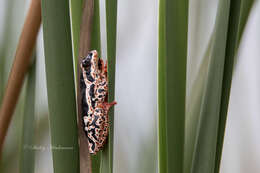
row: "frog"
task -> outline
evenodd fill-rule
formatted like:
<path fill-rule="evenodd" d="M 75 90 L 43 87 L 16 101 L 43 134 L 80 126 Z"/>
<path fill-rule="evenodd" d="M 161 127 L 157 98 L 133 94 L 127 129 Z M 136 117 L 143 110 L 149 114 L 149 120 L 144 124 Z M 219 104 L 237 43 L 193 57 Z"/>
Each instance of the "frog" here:
<path fill-rule="evenodd" d="M 97 50 L 93 50 L 88 53 L 86 57 L 82 58 L 82 61 L 80 65 L 81 70 L 80 77 L 80 89 L 82 100 L 81 98 L 82 111 L 82 115 L 83 129 L 85 133 L 88 140 L 88 145 L 89 153 L 94 155 L 103 148 L 107 140 L 109 131 L 109 118 L 108 113 L 111 107 L 117 103 L 115 101 L 108 103 L 108 89 L 107 66 L 107 62 L 104 66 L 104 62 L 102 58 L 99 58 Z"/>

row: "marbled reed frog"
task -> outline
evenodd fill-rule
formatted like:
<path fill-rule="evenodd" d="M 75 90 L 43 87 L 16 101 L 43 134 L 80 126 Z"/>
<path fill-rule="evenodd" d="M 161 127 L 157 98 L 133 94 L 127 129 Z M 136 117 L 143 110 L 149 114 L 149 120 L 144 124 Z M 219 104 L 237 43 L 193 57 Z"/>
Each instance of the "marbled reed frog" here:
<path fill-rule="evenodd" d="M 84 126 L 84 130 L 88 139 L 89 146 L 89 152 L 92 154 L 96 154 L 104 145 L 106 141 L 108 135 L 109 125 L 109 121 L 108 112 L 111 106 L 115 105 L 116 103 L 115 101 L 110 103 L 107 102 L 108 90 L 107 67 L 104 63 L 102 59 L 98 57 L 98 54 L 96 50 L 94 50 L 89 52 L 89 53 L 86 57 L 82 59 L 81 68 L 82 72 L 80 75 L 80 84 L 82 100 L 82 114 Z"/>

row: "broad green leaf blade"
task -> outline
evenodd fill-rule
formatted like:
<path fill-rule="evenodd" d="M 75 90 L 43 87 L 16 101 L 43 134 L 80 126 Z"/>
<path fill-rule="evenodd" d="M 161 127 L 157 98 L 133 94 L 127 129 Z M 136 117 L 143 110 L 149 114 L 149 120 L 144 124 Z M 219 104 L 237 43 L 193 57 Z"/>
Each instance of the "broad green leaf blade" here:
<path fill-rule="evenodd" d="M 25 99 L 24 110 L 23 120 L 22 139 L 21 146 L 20 167 L 20 173 L 33 173 L 34 171 L 34 161 L 35 156 L 33 148 L 32 148 L 34 144 L 35 121 L 35 88 L 36 82 L 35 78 L 36 74 L 36 63 L 34 62 L 31 66 L 28 73 Z"/>
<path fill-rule="evenodd" d="M 83 0 L 71 0 L 69 1 L 70 5 L 70 16 L 71 28 L 72 46 L 73 53 L 74 67 L 74 73 L 76 77 L 77 75 L 77 65 L 78 61 L 77 61 L 79 54 L 79 45 L 80 33 L 80 29 L 82 13 Z M 75 76 L 75 87 L 77 83 L 76 80 L 77 79 Z"/>
<path fill-rule="evenodd" d="M 216 150 L 217 140 L 218 127 L 220 108 L 221 101 L 222 83 L 223 76 L 224 70 L 225 54 L 227 35 L 229 16 L 230 0 L 220 0 L 219 2 L 216 21 L 214 31 L 213 42 L 212 49 L 209 61 L 209 69 L 207 81 L 206 88 L 203 98 L 198 127 L 194 153 L 192 165 L 192 173 L 210 173 L 214 172 Z"/>
<path fill-rule="evenodd" d="M 188 23 L 188 0 L 160 0 L 159 19 L 159 58 L 158 62 L 159 90 L 159 118 L 158 116 L 159 124 L 159 134 L 159 172 L 163 173 L 168 172 L 183 172 L 184 146 L 184 137 L 185 115 L 186 78 L 187 43 Z"/>
<path fill-rule="evenodd" d="M 107 59 L 108 67 L 107 65 L 108 71 L 108 85 L 109 91 L 108 102 L 110 102 L 114 101 L 115 83 L 115 75 L 116 53 L 116 44 L 117 22 L 117 0 L 109 0 L 111 1 L 106 1 L 106 17 L 107 45 Z M 113 152 L 114 130 L 114 108 L 112 107 L 109 112 L 109 124 L 110 122 L 109 130 L 108 145 L 103 149 L 102 154 L 101 163 L 101 167 L 100 172 L 103 173 L 112 173 L 113 171 Z"/>
<path fill-rule="evenodd" d="M 77 129 L 76 108 L 75 90 L 74 85 L 73 66 L 71 37 L 69 11 L 69 1 L 47 0 L 42 0 L 42 11 L 43 27 L 44 43 L 45 57 L 46 71 L 47 87 L 50 122 L 51 136 L 53 159 L 54 173 L 79 172 L 79 164 L 78 141 Z"/>
<path fill-rule="evenodd" d="M 233 67 L 234 61 L 239 44 L 239 41 L 244 29 L 245 24 L 250 10 L 243 12 L 243 9 L 250 9 L 251 4 L 253 3 L 242 3 L 246 0 L 231 0 L 230 9 L 229 25 L 228 32 L 226 49 L 225 62 L 223 80 L 222 89 L 221 102 L 219 123 L 218 132 L 217 146 L 216 150 L 215 171 L 215 173 L 219 172 L 220 165 L 222 153 L 223 144 L 225 132 L 226 123 L 228 108 L 230 92 L 232 77 Z"/>

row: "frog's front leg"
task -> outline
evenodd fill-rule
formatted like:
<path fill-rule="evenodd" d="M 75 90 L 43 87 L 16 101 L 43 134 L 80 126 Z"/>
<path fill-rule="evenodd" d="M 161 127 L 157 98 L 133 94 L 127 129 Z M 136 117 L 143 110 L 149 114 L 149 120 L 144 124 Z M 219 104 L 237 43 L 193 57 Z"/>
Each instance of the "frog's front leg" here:
<path fill-rule="evenodd" d="M 101 104 L 102 108 L 104 109 L 105 113 L 108 113 L 109 109 L 114 105 L 118 103 L 115 101 L 109 103 L 107 102 L 105 102 Z"/>
<path fill-rule="evenodd" d="M 109 109 L 114 105 L 118 103 L 114 101 L 110 103 L 106 102 L 103 102 L 100 106 L 103 110 L 107 125 L 110 125 L 108 123 L 109 119 L 108 115 Z"/>
<path fill-rule="evenodd" d="M 106 63 L 104 66 L 103 70 L 106 75 L 107 73 L 107 60 Z"/>

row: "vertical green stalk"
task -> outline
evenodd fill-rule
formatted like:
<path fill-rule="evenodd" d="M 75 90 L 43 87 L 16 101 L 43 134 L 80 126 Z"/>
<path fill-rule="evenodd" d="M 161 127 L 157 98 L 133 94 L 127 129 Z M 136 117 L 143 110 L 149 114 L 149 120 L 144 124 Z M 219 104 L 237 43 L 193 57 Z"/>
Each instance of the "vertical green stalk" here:
<path fill-rule="evenodd" d="M 159 19 L 159 51 L 158 49 L 159 57 L 158 64 L 159 90 L 158 92 L 159 96 L 158 100 L 159 102 L 159 116 L 158 118 L 159 122 L 158 126 L 159 152 L 159 173 L 176 172 L 183 172 L 184 146 L 184 137 L 185 115 L 186 80 L 186 71 L 187 49 L 188 12 L 188 0 L 160 0 Z"/>
<path fill-rule="evenodd" d="M 47 0 L 42 0 L 42 13 L 43 29 L 44 41 L 45 59 L 46 71 L 47 87 L 49 111 L 51 135 L 52 148 L 54 172 L 57 173 L 64 173 L 79 172 L 79 164 L 78 141 L 77 129 L 76 108 L 75 90 L 74 85 L 72 50 L 69 10 L 69 1 Z"/>
<path fill-rule="evenodd" d="M 108 85 L 109 91 L 108 102 L 110 102 L 114 101 L 115 81 L 115 75 L 116 53 L 116 43 L 117 21 L 117 0 L 108 0 L 110 1 L 106 1 L 106 20 L 107 28 L 106 26 L 107 36 L 107 50 L 108 72 Z M 114 108 L 110 108 L 112 109 L 109 112 L 109 120 L 110 124 L 109 135 L 108 144 L 104 149 L 102 152 L 102 157 L 100 173 L 112 173 L 113 171 L 113 152 L 114 130 Z"/>
<path fill-rule="evenodd" d="M 167 86 L 166 95 L 166 115 L 167 139 L 168 161 L 168 172 L 183 172 L 184 135 L 185 117 L 185 108 L 186 86 L 186 72 L 187 50 L 188 17 L 188 0 L 167 0 L 166 3 L 166 69 L 166 88 Z"/>
<path fill-rule="evenodd" d="M 241 0 L 240 18 L 239 27 L 239 42 L 240 40 L 242 35 L 245 27 L 248 20 L 249 15 L 253 5 L 255 2 L 255 0 Z"/>
<path fill-rule="evenodd" d="M 34 161 L 35 159 L 33 147 L 34 143 L 35 122 L 35 88 L 36 82 L 35 78 L 36 74 L 36 63 L 34 62 L 31 66 L 28 73 L 26 88 L 25 102 L 24 107 L 23 118 L 22 139 L 21 145 L 20 166 L 20 173 L 33 173 L 34 171 Z"/>
<path fill-rule="evenodd" d="M 80 33 L 80 29 L 82 13 L 83 0 L 71 0 L 69 1 L 70 5 L 70 17 L 71 27 L 72 47 L 73 51 L 74 69 L 74 73 L 76 77 L 77 75 L 77 65 L 78 61 L 77 61 L 79 53 L 79 47 Z M 75 87 L 77 83 L 76 79 L 78 78 L 75 78 Z"/>
<path fill-rule="evenodd" d="M 219 2 L 215 27 L 212 45 L 212 50 L 210 55 L 206 88 L 203 97 L 200 114 L 194 153 L 193 157 L 192 168 L 191 173 L 214 173 L 216 150 L 217 140 L 220 108 L 221 102 L 222 84 L 224 69 L 225 55 L 227 35 L 229 18 L 230 0 L 220 0 Z"/>
<path fill-rule="evenodd" d="M 158 121 L 158 150 L 159 154 L 158 155 L 158 165 L 159 173 L 166 173 L 168 172 L 167 161 L 167 147 L 166 128 L 167 130 L 166 123 L 166 35 L 165 30 L 166 26 L 165 25 L 166 21 L 165 18 L 166 14 L 165 8 L 166 8 L 165 4 L 165 0 L 160 0 L 159 3 L 159 25 L 158 52 L 158 114 L 159 112 Z"/>
<path fill-rule="evenodd" d="M 215 170 L 214 172 L 217 173 L 219 172 L 220 165 L 224 138 L 226 123 L 228 109 L 230 93 L 232 78 L 233 67 L 234 61 L 239 44 L 240 39 L 244 29 L 244 26 L 247 20 L 248 14 L 250 10 L 247 10 L 243 12 L 243 9 L 250 9 L 252 2 L 248 4 L 244 3 L 247 0 L 231 0 L 230 9 L 229 22 L 228 31 L 225 60 L 224 69 L 222 89 L 221 100 L 219 120 L 218 135 L 216 151 Z"/>
<path fill-rule="evenodd" d="M 215 173 L 218 173 L 219 171 L 220 164 L 222 152 L 224 138 L 225 130 L 227 115 L 228 107 L 230 92 L 232 77 L 234 59 L 236 51 L 238 46 L 239 35 L 239 22 L 241 6 L 241 0 L 231 0 L 230 8 L 229 25 L 227 37 L 227 40 L 226 51 L 224 68 L 223 81 L 222 88 L 221 101 L 219 119 L 219 123 L 217 141 L 215 163 Z"/>
<path fill-rule="evenodd" d="M 225 53 L 225 60 L 223 78 L 223 83 L 222 87 L 220 113 L 218 129 L 218 133 L 217 142 L 215 164 L 215 173 L 219 172 L 219 168 L 220 164 L 222 148 L 223 144 L 227 112 L 229 96 L 234 60 L 235 54 L 240 41 L 239 41 L 243 32 L 248 16 L 254 0 L 246 1 L 248 0 L 239 0 L 237 1 L 231 1 L 230 14 L 226 17 L 229 17 L 228 31 L 227 38 L 227 43 Z M 214 70 L 210 68 L 206 68 L 209 60 L 212 55 L 212 49 L 215 48 L 216 41 L 215 37 L 216 31 L 214 31 L 210 38 L 210 42 L 208 43 L 208 47 L 204 56 L 203 61 L 200 67 L 200 71 L 196 80 L 192 87 L 195 92 L 191 92 L 191 99 L 188 106 L 189 108 L 188 115 L 189 113 L 190 120 L 188 119 L 187 129 L 186 134 L 186 149 L 185 172 L 190 172 L 191 170 L 190 161 L 194 147 L 193 146 L 193 140 L 194 128 L 196 128 L 197 120 L 199 117 L 200 112 L 199 111 L 203 108 L 197 104 L 201 104 L 201 98 L 205 88 L 202 84 L 206 81 L 208 77 L 206 76 L 209 70 Z M 218 27 L 216 24 L 214 28 Z M 200 162 L 203 163 L 203 161 Z"/>
<path fill-rule="evenodd" d="M 201 108 L 200 119 L 193 161 L 192 172 L 204 173 L 218 173 L 220 165 L 224 138 L 228 107 L 234 61 L 241 36 L 251 7 L 254 1 L 236 0 L 227 1 L 225 0 L 221 0 L 218 7 L 218 13 L 215 26 L 212 50 L 210 57 L 209 71 L 206 90 L 203 98 L 203 102 Z"/>

